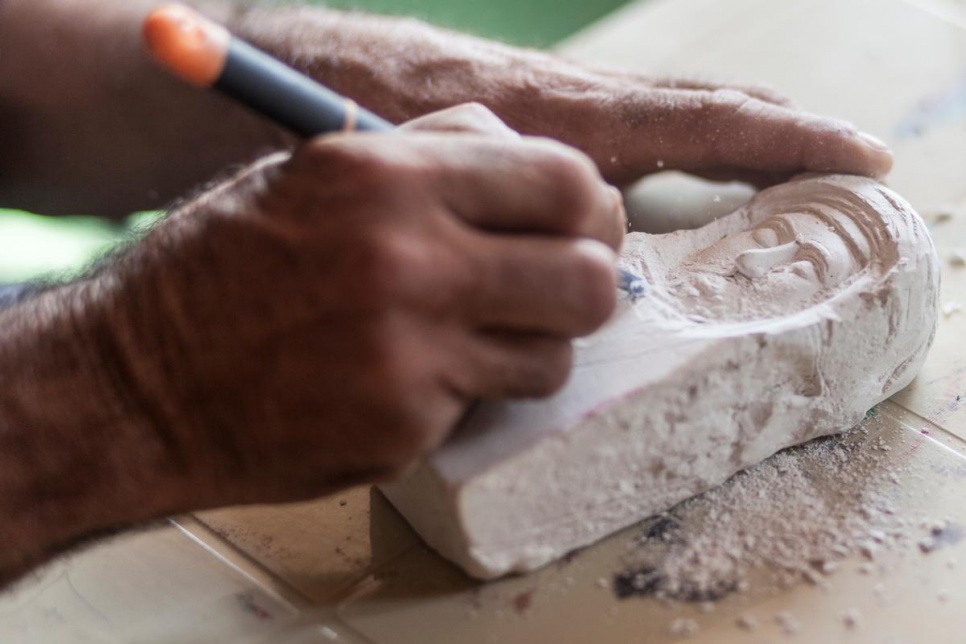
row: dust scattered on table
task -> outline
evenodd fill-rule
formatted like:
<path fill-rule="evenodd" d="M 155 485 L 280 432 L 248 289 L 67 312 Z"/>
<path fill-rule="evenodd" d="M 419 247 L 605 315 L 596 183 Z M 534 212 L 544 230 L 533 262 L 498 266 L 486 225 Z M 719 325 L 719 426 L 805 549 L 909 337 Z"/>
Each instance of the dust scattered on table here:
<path fill-rule="evenodd" d="M 826 588 L 838 570 L 849 565 L 861 574 L 875 574 L 884 554 L 901 549 L 926 555 L 964 538 L 962 527 L 943 518 L 909 516 L 896 505 L 900 479 L 906 473 L 901 456 L 889 453 L 893 448 L 875 431 L 881 420 L 873 411 L 859 427 L 841 436 L 821 439 L 784 451 L 735 476 L 721 486 L 644 522 L 635 538 L 630 541 L 618 572 L 612 578 L 611 589 L 618 598 L 650 597 L 669 602 L 713 604 L 730 595 L 748 593 L 753 581 L 755 594 L 768 594 L 805 582 Z M 799 619 L 793 614 L 755 615 L 748 612 L 737 619 L 735 626 L 751 632 L 767 621 L 775 622 L 786 635 L 799 631 Z M 667 626 L 672 635 L 688 638 L 699 627 L 676 619 Z M 840 620 L 844 629 L 853 630 L 861 627 L 859 611 L 845 607 Z"/>
<path fill-rule="evenodd" d="M 958 302 L 954 301 L 950 301 L 942 304 L 941 311 L 944 318 L 948 318 L 954 314 L 962 312 L 963 306 Z"/>

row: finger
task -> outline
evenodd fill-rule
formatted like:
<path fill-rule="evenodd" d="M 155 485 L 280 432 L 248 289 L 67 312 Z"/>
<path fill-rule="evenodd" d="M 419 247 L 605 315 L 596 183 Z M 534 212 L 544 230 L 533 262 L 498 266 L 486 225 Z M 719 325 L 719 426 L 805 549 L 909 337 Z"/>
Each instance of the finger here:
<path fill-rule="evenodd" d="M 428 142 L 424 150 L 435 162 L 436 171 L 433 188 L 458 217 L 475 227 L 497 231 L 545 233 L 597 239 L 616 249 L 620 246 L 626 226 L 626 218 L 620 193 L 604 182 L 592 161 L 577 150 L 548 140 L 524 139 L 517 142 L 448 137 Z"/>
<path fill-rule="evenodd" d="M 595 68 L 599 73 L 610 78 L 640 85 L 650 88 L 711 91 L 726 90 L 737 91 L 766 102 L 787 107 L 794 107 L 793 103 L 790 99 L 779 92 L 769 87 L 755 84 L 736 84 L 695 78 L 668 76 L 652 76 L 635 71 L 617 68 Z"/>
<path fill-rule="evenodd" d="M 672 89 L 709 91 L 729 90 L 736 91 L 765 102 L 790 108 L 794 107 L 791 100 L 779 92 L 765 86 L 745 84 L 731 84 L 695 79 L 668 77 L 653 79 L 653 87 Z"/>
<path fill-rule="evenodd" d="M 462 374 L 462 383 L 457 386 L 467 396 L 473 398 L 527 398 L 548 396 L 558 390 L 565 383 L 571 369 L 573 350 L 568 339 L 542 334 L 487 332 L 473 335 L 461 355 L 464 363 L 457 367 Z"/>
<path fill-rule="evenodd" d="M 420 200 L 419 209 L 444 209 L 459 223 L 486 230 L 524 232 L 594 238 L 618 249 L 626 229 L 626 217 L 620 192 L 604 181 L 592 160 L 578 150 L 547 139 L 523 138 L 512 140 L 466 134 L 446 134 L 427 132 L 403 132 L 390 137 L 363 134 L 322 136 L 299 147 L 287 165 L 291 175 L 318 183 L 318 175 L 327 178 L 320 185 L 343 191 L 352 188 L 358 196 L 360 183 L 367 186 L 364 196 L 396 205 Z"/>
<path fill-rule="evenodd" d="M 886 175 L 892 164 L 892 154 L 880 141 L 858 132 L 850 123 L 770 104 L 733 91 L 699 91 L 655 90 L 643 102 L 624 102 L 621 117 L 635 133 L 623 138 L 637 143 L 621 148 L 617 173 L 627 172 L 623 180 L 633 179 L 634 170 L 655 163 L 654 158 L 666 169 L 695 170 L 741 168 L 775 173 L 836 172 L 880 177 Z M 641 140 L 653 143 L 642 152 Z"/>
<path fill-rule="evenodd" d="M 480 234 L 475 236 L 466 252 L 473 273 L 461 298 L 467 322 L 475 327 L 538 332 L 574 338 L 594 331 L 609 318 L 616 304 L 615 254 L 604 244 L 588 239 L 572 240 Z"/>
<path fill-rule="evenodd" d="M 600 77 L 621 81 L 631 86 L 636 85 L 644 91 L 653 88 L 714 91 L 721 90 L 734 90 L 766 102 L 791 107 L 792 103 L 788 97 L 770 88 L 763 85 L 726 83 L 695 78 L 690 78 L 678 76 L 656 76 L 626 68 L 598 65 L 588 66 L 581 66 Z M 587 79 L 588 83 L 593 82 Z"/>
<path fill-rule="evenodd" d="M 490 110 L 481 104 L 477 103 L 466 103 L 425 115 L 409 121 L 400 126 L 399 130 L 410 131 L 425 131 L 471 133 L 510 139 L 519 139 L 520 135 L 509 127 Z"/>
<path fill-rule="evenodd" d="M 725 93 L 727 97 L 714 107 L 712 119 L 721 129 L 708 125 L 701 134 L 711 143 L 710 154 L 718 166 L 742 167 L 754 170 L 793 173 L 801 171 L 842 172 L 884 176 L 891 169 L 893 158 L 885 144 L 859 132 L 849 123 L 839 120 L 815 115 Z"/>

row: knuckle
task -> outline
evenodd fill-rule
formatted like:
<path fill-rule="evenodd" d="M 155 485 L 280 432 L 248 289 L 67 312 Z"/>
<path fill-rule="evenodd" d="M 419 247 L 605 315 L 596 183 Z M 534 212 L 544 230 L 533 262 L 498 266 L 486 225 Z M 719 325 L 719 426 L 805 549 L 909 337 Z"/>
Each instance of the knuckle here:
<path fill-rule="evenodd" d="M 488 122 L 493 122 L 502 123 L 502 121 L 486 106 L 478 102 L 473 101 L 458 105 L 454 109 L 471 121 Z"/>
<path fill-rule="evenodd" d="M 740 91 L 730 88 L 723 88 L 701 94 L 698 107 L 699 124 L 696 128 L 698 140 L 706 146 L 707 161 L 713 164 L 724 164 L 727 158 L 738 150 L 746 148 L 753 143 L 752 132 L 748 132 L 747 123 L 750 122 L 748 112 L 764 103 Z"/>
<path fill-rule="evenodd" d="M 561 219 L 574 232 L 582 231 L 585 225 L 596 213 L 600 206 L 605 185 L 596 167 L 590 159 L 580 152 L 559 144 L 546 147 L 546 152 L 539 165 L 549 181 L 553 184 L 558 201 L 556 205 Z"/>
<path fill-rule="evenodd" d="M 735 126 L 734 120 L 750 107 L 761 102 L 745 93 L 731 88 L 724 88 L 711 91 L 705 91 L 700 93 L 697 99 L 696 109 L 698 120 L 704 127 L 698 129 L 708 135 L 715 135 Z"/>
<path fill-rule="evenodd" d="M 391 194 L 408 183 L 410 173 L 419 166 L 418 155 L 414 150 L 401 147 L 394 141 L 383 140 L 377 145 L 364 145 L 347 137 L 319 137 L 304 144 L 293 157 L 293 164 L 300 170 L 310 175 L 318 188 L 328 190 L 336 187 L 370 196 Z"/>
<path fill-rule="evenodd" d="M 707 107 L 714 110 L 725 110 L 729 111 L 739 109 L 748 102 L 754 99 L 746 93 L 730 88 L 722 88 L 706 93 L 705 98 Z"/>
<path fill-rule="evenodd" d="M 600 176 L 593 161 L 583 153 L 576 149 L 554 141 L 543 141 L 544 156 L 543 165 L 545 169 L 563 183 L 576 184 L 582 188 L 598 181 Z"/>
<path fill-rule="evenodd" d="M 492 110 L 480 103 L 476 102 L 470 102 L 457 107 L 462 117 L 465 121 L 468 129 L 484 134 L 509 135 L 515 135 L 515 132 L 500 119 Z"/>
<path fill-rule="evenodd" d="M 780 105 L 789 105 L 793 102 L 789 98 L 769 85 L 765 84 L 754 84 L 746 91 L 749 95 L 756 96 Z"/>
<path fill-rule="evenodd" d="M 506 134 L 512 132 L 495 114 L 482 104 L 474 102 L 458 105 L 418 117 L 404 124 L 402 128 L 407 130 L 448 131 L 482 134 Z"/>
<path fill-rule="evenodd" d="M 318 167 L 327 168 L 364 168 L 370 161 L 370 152 L 349 142 L 335 140 L 327 137 L 316 137 L 304 143 L 297 148 L 293 156 L 293 163 L 303 163 L 314 169 Z"/>
<path fill-rule="evenodd" d="M 731 119 L 736 122 L 730 127 L 736 127 L 743 124 L 766 120 L 778 107 L 752 95 L 732 89 L 720 89 L 712 92 L 710 102 L 713 113 L 713 117 L 719 120 L 724 119 Z"/>
<path fill-rule="evenodd" d="M 275 152 L 257 159 L 235 177 L 229 185 L 250 185 L 255 186 L 259 189 L 264 190 L 266 186 L 278 181 L 279 177 L 291 160 L 291 154 L 284 152 Z"/>

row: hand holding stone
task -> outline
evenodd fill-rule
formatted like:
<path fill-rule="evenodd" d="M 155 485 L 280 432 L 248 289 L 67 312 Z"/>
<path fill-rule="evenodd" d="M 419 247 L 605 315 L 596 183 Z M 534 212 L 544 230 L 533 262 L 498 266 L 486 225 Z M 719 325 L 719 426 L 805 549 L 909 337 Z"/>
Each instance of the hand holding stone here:
<path fill-rule="evenodd" d="M 311 141 L 289 157 L 276 156 L 181 208 L 102 278 L 120 285 L 113 322 L 134 391 L 145 392 L 145 409 L 194 483 L 192 506 L 305 498 L 352 482 L 392 477 L 440 442 L 476 399 L 547 395 L 563 385 L 571 366 L 571 338 L 591 332 L 608 318 L 615 304 L 614 252 L 621 242 L 623 213 L 618 199 L 586 156 L 555 142 L 517 137 L 404 131 L 387 135 L 334 136 Z M 480 132 L 499 123 L 492 115 L 473 107 L 445 113 L 435 126 Z"/>

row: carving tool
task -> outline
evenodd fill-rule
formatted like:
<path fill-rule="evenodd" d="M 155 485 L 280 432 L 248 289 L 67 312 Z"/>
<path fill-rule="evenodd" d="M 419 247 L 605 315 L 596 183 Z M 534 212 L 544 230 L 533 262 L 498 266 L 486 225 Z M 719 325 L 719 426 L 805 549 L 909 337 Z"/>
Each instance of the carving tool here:
<path fill-rule="evenodd" d="M 395 128 L 392 124 L 234 36 L 224 27 L 208 19 L 189 7 L 169 2 L 154 9 L 144 23 L 143 36 L 149 50 L 156 60 L 178 77 L 196 86 L 216 89 L 305 138 L 329 132 L 372 131 L 389 131 Z M 645 295 L 645 283 L 643 279 L 623 269 L 617 268 L 618 285 L 633 301 Z"/>

